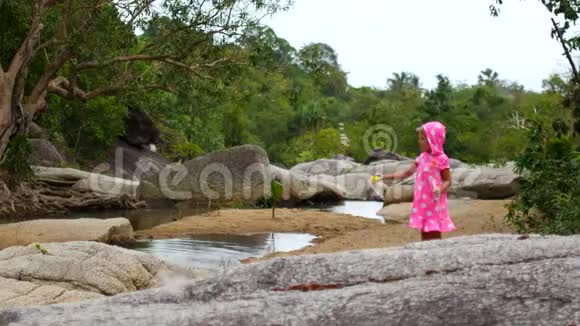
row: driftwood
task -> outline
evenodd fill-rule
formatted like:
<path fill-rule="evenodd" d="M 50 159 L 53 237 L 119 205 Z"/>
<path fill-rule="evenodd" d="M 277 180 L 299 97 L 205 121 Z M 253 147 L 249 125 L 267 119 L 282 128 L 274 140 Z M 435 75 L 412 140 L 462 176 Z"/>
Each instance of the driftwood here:
<path fill-rule="evenodd" d="M 75 210 L 95 208 L 112 209 L 118 208 L 129 209 L 139 208 L 144 206 L 143 202 L 138 201 L 137 194 L 138 182 L 85 172 L 73 169 L 66 169 L 34 167 L 35 181 L 20 184 L 10 189 L 4 182 L 0 181 L 0 217 L 28 216 L 60 214 Z"/>

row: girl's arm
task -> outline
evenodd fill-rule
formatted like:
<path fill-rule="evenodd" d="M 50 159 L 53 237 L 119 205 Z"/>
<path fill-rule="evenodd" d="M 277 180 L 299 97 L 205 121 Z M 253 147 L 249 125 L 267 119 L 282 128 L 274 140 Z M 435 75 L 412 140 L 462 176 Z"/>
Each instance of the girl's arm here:
<path fill-rule="evenodd" d="M 446 169 L 441 171 L 442 183 L 439 189 L 434 189 L 434 192 L 437 197 L 441 194 L 443 193 L 447 193 L 452 184 L 450 172 L 450 169 Z"/>
<path fill-rule="evenodd" d="M 383 180 L 396 180 L 405 179 L 409 177 L 415 173 L 417 169 L 417 164 L 415 161 L 406 171 L 398 172 L 396 173 L 383 175 Z"/>

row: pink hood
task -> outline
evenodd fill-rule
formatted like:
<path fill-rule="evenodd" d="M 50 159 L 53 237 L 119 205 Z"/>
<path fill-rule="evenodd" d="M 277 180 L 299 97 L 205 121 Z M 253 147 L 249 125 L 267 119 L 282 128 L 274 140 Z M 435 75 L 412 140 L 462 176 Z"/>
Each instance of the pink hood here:
<path fill-rule="evenodd" d="M 425 132 L 426 137 L 431 148 L 431 154 L 434 156 L 438 156 L 444 153 L 444 146 L 446 134 L 446 128 L 442 123 L 438 122 L 428 122 L 421 126 Z"/>

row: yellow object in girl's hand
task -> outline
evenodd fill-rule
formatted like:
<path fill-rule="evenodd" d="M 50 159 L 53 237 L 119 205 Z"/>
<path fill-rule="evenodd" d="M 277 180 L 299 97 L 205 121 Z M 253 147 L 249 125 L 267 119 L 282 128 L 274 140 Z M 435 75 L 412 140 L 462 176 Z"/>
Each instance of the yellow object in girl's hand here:
<path fill-rule="evenodd" d="M 375 183 L 379 183 L 377 182 L 381 181 L 382 177 L 377 175 L 371 177 L 371 182 Z"/>

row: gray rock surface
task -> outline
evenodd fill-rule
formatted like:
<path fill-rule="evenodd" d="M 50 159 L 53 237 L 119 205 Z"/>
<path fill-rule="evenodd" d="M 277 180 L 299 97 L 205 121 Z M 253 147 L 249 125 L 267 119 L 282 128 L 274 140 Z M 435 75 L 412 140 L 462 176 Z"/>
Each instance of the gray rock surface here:
<path fill-rule="evenodd" d="M 383 149 L 376 149 L 371 152 L 365 161 L 365 164 L 370 164 L 373 162 L 383 160 L 390 160 L 403 161 L 410 160 L 410 158 L 401 155 L 396 153 L 390 152 L 388 152 Z"/>
<path fill-rule="evenodd" d="M 346 198 L 350 200 L 359 200 L 380 201 L 384 200 L 382 194 L 385 188 L 383 182 L 375 183 L 371 182 L 371 174 L 364 172 L 357 172 L 353 173 L 349 173 L 337 176 L 334 179 L 337 184 L 346 190 Z"/>
<path fill-rule="evenodd" d="M 362 165 L 353 161 L 336 159 L 323 159 L 315 161 L 299 164 L 291 168 L 290 171 L 295 172 L 306 174 L 311 174 L 316 175 L 323 174 L 327 175 L 334 176 L 345 174 L 350 172 L 357 168 L 361 167 Z"/>
<path fill-rule="evenodd" d="M 355 159 L 352 157 L 342 154 L 338 154 L 334 156 L 333 159 L 338 160 L 343 160 L 355 162 Z"/>
<path fill-rule="evenodd" d="M 468 165 L 461 161 L 456 159 L 450 158 L 449 161 L 451 169 L 461 168 L 466 167 L 468 167 Z"/>
<path fill-rule="evenodd" d="M 134 147 L 121 140 L 119 140 L 109 155 L 109 162 L 112 171 L 114 171 L 118 176 L 132 180 L 140 180 L 144 178 L 156 175 L 166 166 L 171 163 L 170 161 L 158 153 L 150 151 L 148 148 Z"/>
<path fill-rule="evenodd" d="M 520 177 L 514 173 L 512 165 L 505 165 L 507 166 L 494 168 L 489 167 L 457 168 L 452 170 L 452 176 L 454 184 L 449 192 L 462 196 L 467 196 L 472 198 L 485 199 L 497 199 L 508 198 L 514 195 L 518 190 Z"/>
<path fill-rule="evenodd" d="M 145 181 L 140 189 L 141 197 L 145 201 L 168 199 L 180 201 L 190 200 L 201 202 L 213 201 L 230 202 L 255 202 L 262 198 L 270 196 L 271 191 L 269 161 L 267 154 L 262 148 L 254 145 L 245 145 L 215 152 L 183 163 L 169 165 L 159 173 L 143 179 Z"/>
<path fill-rule="evenodd" d="M 49 219 L 35 220 L 16 223 L 4 224 L 0 224 L 0 248 L 5 248 L 13 246 L 23 246 L 35 243 L 62 242 L 77 241 L 95 241 L 112 244 L 120 244 L 132 242 L 134 240 L 133 229 L 129 221 L 125 218 L 99 219 L 82 218 L 80 219 Z"/>
<path fill-rule="evenodd" d="M 346 191 L 336 183 L 332 177 L 324 175 L 307 175 L 297 172 L 290 171 L 270 164 L 271 177 L 282 184 L 283 188 L 283 200 L 294 203 L 298 203 L 313 199 L 321 199 L 329 201 L 339 201 L 347 197 Z"/>
<path fill-rule="evenodd" d="M 386 160 L 377 161 L 372 163 L 368 165 L 361 166 L 353 170 L 352 172 L 363 172 L 368 173 L 372 175 L 380 175 L 387 174 L 404 171 L 408 169 L 413 163 L 413 161 L 406 161 Z"/>
<path fill-rule="evenodd" d="M 32 165 L 44 166 L 47 167 L 60 167 L 66 162 L 65 159 L 51 142 L 45 139 L 30 139 L 29 141 L 32 147 L 32 151 L 30 160 Z"/>
<path fill-rule="evenodd" d="M 399 248 L 372 250 L 326 255 L 317 255 L 278 259 L 234 270 L 229 274 L 194 283 L 75 304 L 15 309 L 0 312 L 0 324 L 21 325 L 331 325 L 570 325 L 580 323 L 580 237 L 521 237 L 509 235 L 488 235 L 414 244 Z M 320 290 L 302 292 L 307 288 Z"/>
<path fill-rule="evenodd" d="M 33 245 L 25 247 L 12 247 L 0 251 L 0 308 L 28 305 L 70 302 L 146 289 L 161 285 L 164 281 L 178 275 L 178 271 L 151 255 L 95 242 L 71 242 L 67 243 L 57 243 L 41 244 L 40 249 Z M 42 254 L 41 249 L 47 251 Z"/>

